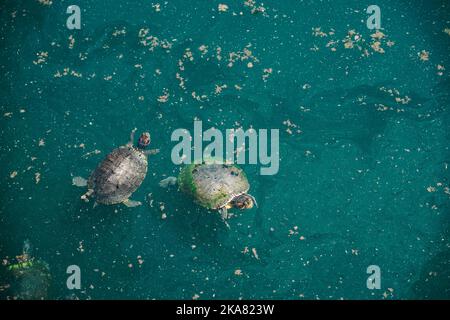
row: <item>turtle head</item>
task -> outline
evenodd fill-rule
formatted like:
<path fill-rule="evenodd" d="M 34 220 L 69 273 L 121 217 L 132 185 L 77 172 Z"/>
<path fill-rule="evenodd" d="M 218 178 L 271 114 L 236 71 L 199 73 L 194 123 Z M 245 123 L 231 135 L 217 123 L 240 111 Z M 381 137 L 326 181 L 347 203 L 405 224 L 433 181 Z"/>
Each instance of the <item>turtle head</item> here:
<path fill-rule="evenodd" d="M 148 132 L 143 132 L 139 138 L 138 143 L 138 147 L 142 149 L 144 149 L 148 146 L 149 146 L 151 142 L 151 138 L 149 133 Z"/>
<path fill-rule="evenodd" d="M 258 206 L 254 197 L 248 194 L 241 194 L 233 199 L 232 202 L 233 207 L 243 210 L 246 209 L 251 209 L 254 205 Z"/>

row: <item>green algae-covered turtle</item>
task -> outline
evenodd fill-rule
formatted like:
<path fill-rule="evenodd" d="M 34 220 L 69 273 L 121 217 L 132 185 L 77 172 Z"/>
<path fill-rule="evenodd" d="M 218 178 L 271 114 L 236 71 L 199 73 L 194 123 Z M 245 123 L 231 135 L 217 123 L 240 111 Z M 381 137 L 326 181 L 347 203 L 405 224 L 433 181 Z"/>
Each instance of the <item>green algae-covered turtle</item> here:
<path fill-rule="evenodd" d="M 217 210 L 220 212 L 223 220 L 228 219 L 228 214 L 227 210 L 234 207 L 242 210 L 251 208 L 257 204 L 255 198 L 247 193 L 250 186 L 244 171 L 237 166 L 223 163 L 211 162 L 204 162 L 201 164 L 190 164 L 183 167 L 178 177 L 168 177 L 160 182 L 161 187 L 178 184 L 180 190 L 185 193 L 193 197 L 198 204 L 208 209 Z"/>
<path fill-rule="evenodd" d="M 22 254 L 16 257 L 17 262 L 6 266 L 12 276 L 11 291 L 14 299 L 29 300 L 42 300 L 48 298 L 48 292 L 51 282 L 51 276 L 48 264 L 42 260 L 32 257 L 31 254 L 30 244 L 28 240 L 26 242 L 25 240 Z"/>
<path fill-rule="evenodd" d="M 95 198 L 96 203 L 108 205 L 122 203 L 129 207 L 141 206 L 141 202 L 128 199 L 139 187 L 145 178 L 148 164 L 147 155 L 159 153 L 159 149 L 146 150 L 151 141 L 149 132 L 145 132 L 140 136 L 137 146 L 133 146 L 135 129 L 130 133 L 130 141 L 125 145 L 113 150 L 98 166 L 92 173 L 88 181 L 80 177 L 73 178 L 73 184 L 77 186 L 87 186 L 88 190 L 81 198 L 87 202 L 90 196 Z"/>

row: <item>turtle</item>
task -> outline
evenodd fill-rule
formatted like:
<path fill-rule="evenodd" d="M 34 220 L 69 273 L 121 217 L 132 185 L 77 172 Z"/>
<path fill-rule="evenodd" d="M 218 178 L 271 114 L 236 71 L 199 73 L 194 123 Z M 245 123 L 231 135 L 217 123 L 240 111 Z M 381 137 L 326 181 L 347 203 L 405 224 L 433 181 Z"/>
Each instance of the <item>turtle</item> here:
<path fill-rule="evenodd" d="M 133 145 L 136 128 L 131 131 L 129 142 L 125 145 L 115 149 L 110 153 L 104 159 L 91 174 L 89 180 L 78 177 L 73 178 L 73 184 L 80 187 L 87 186 L 89 190 L 80 198 L 88 202 L 90 197 L 94 197 L 96 202 L 101 204 L 110 205 L 122 203 L 129 207 L 135 207 L 141 205 L 141 202 L 128 199 L 139 187 L 145 178 L 148 166 L 147 155 L 157 154 L 159 149 L 146 150 L 151 141 L 150 134 L 147 132 L 142 133 L 138 141 L 137 147 Z"/>
<path fill-rule="evenodd" d="M 220 213 L 223 220 L 228 226 L 226 221 L 229 217 L 227 209 L 236 208 L 243 210 L 250 209 L 257 204 L 256 199 L 251 195 L 247 193 L 250 188 L 250 185 L 244 171 L 236 165 L 224 163 L 220 161 L 203 161 L 202 163 L 185 165 L 181 170 L 178 177 L 169 177 L 160 181 L 159 185 L 162 187 L 178 184 L 179 190 L 193 197 L 195 202 L 204 207 L 211 210 L 216 210 Z"/>
<path fill-rule="evenodd" d="M 48 298 L 48 293 L 51 283 L 52 278 L 50 272 L 49 266 L 46 262 L 31 255 L 30 243 L 27 239 L 24 243 L 22 254 L 16 257 L 16 263 L 7 265 L 7 269 L 10 273 L 12 282 L 11 287 L 11 292 L 15 299 L 28 300 L 40 300 Z"/>

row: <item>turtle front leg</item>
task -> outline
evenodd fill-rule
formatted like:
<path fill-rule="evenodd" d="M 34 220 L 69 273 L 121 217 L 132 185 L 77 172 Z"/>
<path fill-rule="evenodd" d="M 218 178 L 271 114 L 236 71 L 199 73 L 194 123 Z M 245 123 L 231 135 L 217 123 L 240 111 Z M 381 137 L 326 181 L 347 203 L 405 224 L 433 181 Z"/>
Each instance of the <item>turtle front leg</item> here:
<path fill-rule="evenodd" d="M 223 222 L 224 222 L 228 229 L 230 229 L 230 226 L 226 220 L 228 219 L 228 214 L 227 207 L 225 206 L 221 208 L 220 207 L 219 212 L 220 214 Z"/>
<path fill-rule="evenodd" d="M 130 139 L 128 143 L 127 142 L 127 146 L 133 146 L 134 142 L 134 135 L 137 130 L 137 128 L 135 128 L 131 131 L 130 135 Z"/>
<path fill-rule="evenodd" d="M 153 149 L 149 150 L 145 150 L 142 152 L 146 155 L 153 155 L 158 153 L 161 151 L 158 149 Z"/>
<path fill-rule="evenodd" d="M 247 194 L 252 200 L 255 206 L 258 208 L 258 205 L 256 200 L 255 197 L 249 194 Z"/>
<path fill-rule="evenodd" d="M 89 202 L 89 198 L 94 192 L 94 190 L 92 189 L 88 189 L 88 191 L 84 194 L 81 196 L 81 199 L 85 201 L 85 202 Z"/>
<path fill-rule="evenodd" d="M 136 207 L 141 205 L 143 204 L 139 201 L 136 201 L 128 199 L 127 198 L 124 202 L 123 200 L 123 204 L 128 207 Z"/>

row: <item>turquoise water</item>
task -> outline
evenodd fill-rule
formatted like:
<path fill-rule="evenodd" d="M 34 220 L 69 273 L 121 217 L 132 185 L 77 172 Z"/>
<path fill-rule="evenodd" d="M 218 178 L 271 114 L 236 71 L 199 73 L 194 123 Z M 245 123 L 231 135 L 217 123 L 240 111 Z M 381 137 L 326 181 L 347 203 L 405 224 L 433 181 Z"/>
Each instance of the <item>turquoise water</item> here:
<path fill-rule="evenodd" d="M 2 0 L 0 4 L 1 27 L 0 150 L 0 256 L 6 265 L 22 252 L 23 241 L 30 239 L 33 256 L 48 262 L 52 278 L 48 299 L 117 299 L 405 299 L 450 298 L 449 188 L 450 184 L 449 48 L 450 13 L 447 1 L 379 1 L 383 35 L 377 44 L 366 24 L 368 1 L 264 1 L 265 13 L 253 14 L 243 1 L 164 1 L 158 6 L 150 1 L 55 1 L 50 6 L 34 1 Z M 261 176 L 257 165 L 243 165 L 260 206 L 232 217 L 228 230 L 217 215 L 197 206 L 185 195 L 158 187 L 158 181 L 180 170 L 171 160 L 171 132 L 178 128 L 192 129 L 194 119 L 201 119 L 205 128 L 280 128 L 280 171 L 274 176 Z M 144 202 L 141 207 L 97 206 L 79 200 L 84 191 L 72 185 L 73 176 L 87 176 L 112 149 L 126 143 L 132 128 L 152 133 L 152 146 L 162 151 L 151 157 L 147 177 L 132 199 Z M 81 268 L 81 290 L 66 289 L 66 267 L 76 264 Z M 81 30 L 66 29 L 67 6 L 74 4 L 81 6 Z M 378 265 L 381 270 L 381 289 L 369 290 L 366 286 L 368 265 Z M 0 272 L 0 297 L 15 295 L 7 287 L 11 282 L 4 265 Z M 232 51 L 241 57 L 229 66 Z M 228 11 L 218 12 L 220 3 L 228 5 Z M 166 103 L 157 99 L 169 93 Z M 215 86 L 228 86 L 216 93 Z"/>

